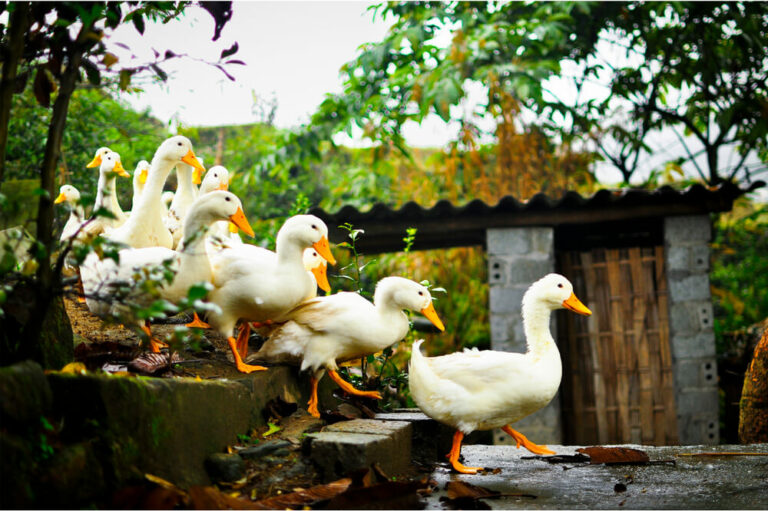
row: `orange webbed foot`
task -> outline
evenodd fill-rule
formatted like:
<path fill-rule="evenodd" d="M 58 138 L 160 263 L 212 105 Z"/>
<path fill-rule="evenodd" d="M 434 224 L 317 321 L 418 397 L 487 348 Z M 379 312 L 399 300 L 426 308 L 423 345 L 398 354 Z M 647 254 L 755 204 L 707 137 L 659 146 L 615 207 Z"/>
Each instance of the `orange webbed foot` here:
<path fill-rule="evenodd" d="M 200 319 L 196 312 L 194 312 L 193 320 L 185 325 L 186 327 L 191 328 L 198 328 L 209 329 L 210 325 Z"/>
<path fill-rule="evenodd" d="M 545 446 L 536 444 L 528 440 L 523 434 L 518 432 L 507 425 L 501 429 L 514 438 L 519 449 L 521 445 L 532 453 L 540 455 L 557 454 Z"/>

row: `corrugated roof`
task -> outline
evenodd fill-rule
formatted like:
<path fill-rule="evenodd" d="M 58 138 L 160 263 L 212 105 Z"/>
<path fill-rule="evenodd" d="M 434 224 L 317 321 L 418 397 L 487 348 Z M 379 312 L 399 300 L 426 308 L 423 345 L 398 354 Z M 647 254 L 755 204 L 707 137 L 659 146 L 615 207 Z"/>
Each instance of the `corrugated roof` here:
<path fill-rule="evenodd" d="M 324 220 L 329 227 L 329 239 L 335 243 L 347 240 L 347 232 L 336 227 L 347 222 L 366 233 L 357 240 L 357 248 L 367 254 L 402 250 L 406 227 L 418 228 L 414 249 L 446 248 L 456 246 L 485 245 L 487 228 L 538 226 L 560 226 L 570 224 L 581 224 L 729 211 L 736 198 L 766 184 L 760 180 L 745 190 L 729 182 L 713 188 L 697 184 L 680 191 L 667 185 L 651 191 L 637 189 L 601 190 L 586 198 L 571 190 L 557 200 L 539 192 L 525 202 L 506 195 L 493 207 L 478 199 L 473 200 L 461 206 L 457 206 L 446 200 L 440 200 L 431 207 L 426 208 L 414 202 L 408 202 L 397 210 L 379 202 L 365 212 L 348 205 L 331 214 L 319 208 L 310 211 Z"/>

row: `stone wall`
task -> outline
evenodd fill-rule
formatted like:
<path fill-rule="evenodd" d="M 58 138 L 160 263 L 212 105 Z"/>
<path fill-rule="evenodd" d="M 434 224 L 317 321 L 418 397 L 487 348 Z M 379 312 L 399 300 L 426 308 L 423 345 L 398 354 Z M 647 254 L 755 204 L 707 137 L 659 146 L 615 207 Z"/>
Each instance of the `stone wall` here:
<path fill-rule="evenodd" d="M 522 325 L 521 304 L 523 295 L 532 282 L 555 270 L 554 249 L 554 229 L 549 227 L 533 227 L 529 228 L 503 228 L 487 230 L 487 246 L 490 299 L 491 348 L 495 351 L 526 352 L 526 341 Z M 529 437 L 531 441 L 540 444 L 562 444 L 562 434 L 559 393 L 549 405 L 528 417 L 514 424 L 514 428 Z M 511 444 L 513 439 L 498 429 L 493 434 L 495 444 Z M 554 314 L 551 324 L 552 336 L 556 338 Z"/>
<path fill-rule="evenodd" d="M 679 441 L 680 445 L 693 444 L 718 444 L 719 440 L 717 370 L 715 352 L 715 339 L 713 327 L 713 312 L 709 278 L 710 257 L 708 244 L 711 238 L 711 223 L 708 215 L 665 217 L 664 226 L 665 256 L 668 286 L 671 347 L 675 370 L 676 399 Z"/>

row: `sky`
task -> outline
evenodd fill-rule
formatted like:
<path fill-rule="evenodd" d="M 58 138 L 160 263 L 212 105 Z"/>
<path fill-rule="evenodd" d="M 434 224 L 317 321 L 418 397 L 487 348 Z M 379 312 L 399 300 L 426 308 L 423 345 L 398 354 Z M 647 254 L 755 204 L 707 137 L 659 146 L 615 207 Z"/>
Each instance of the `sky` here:
<path fill-rule="evenodd" d="M 350 1 L 241 1 L 233 2 L 233 15 L 217 41 L 212 41 L 214 23 L 210 14 L 195 5 L 180 20 L 163 25 L 148 24 L 143 37 L 129 24 L 120 26 L 107 41 L 108 48 L 120 58 L 121 64 L 144 63 L 153 59 L 152 47 L 162 54 L 167 49 L 190 57 L 172 61 L 165 68 L 171 76 L 165 84 L 154 83 L 146 78 L 139 84 L 144 93 L 124 93 L 120 96 L 136 109 L 149 108 L 154 116 L 170 125 L 209 126 L 258 122 L 264 118 L 254 107 L 254 97 L 263 105 L 272 100 L 277 102 L 275 125 L 281 128 L 291 128 L 306 122 L 327 94 L 342 92 L 340 68 L 357 56 L 360 45 L 382 40 L 391 24 L 392 19 L 383 20 L 367 9 L 376 2 Z M 421 125 L 411 122 L 404 126 L 403 134 L 408 144 L 414 147 L 442 147 L 458 134 L 458 123 L 445 123 L 432 113 Z M 673 157 L 683 150 L 670 134 L 661 134 L 658 153 L 650 157 L 646 166 L 650 168 Z M 203 61 L 217 61 L 221 52 L 237 42 L 240 50 L 231 57 L 242 61 L 247 65 L 229 65 L 226 70 L 237 79 L 233 81 Z M 454 107 L 453 114 L 473 110 L 473 105 L 484 100 L 485 92 L 478 84 L 468 86 L 468 99 L 462 106 Z M 601 183 L 619 182 L 620 176 L 607 165 L 598 165 L 596 172 Z M 359 138 L 351 139 L 343 133 L 334 138 L 337 143 L 360 146 L 366 143 Z M 559 95 L 568 96 L 567 86 L 552 81 L 549 85 Z M 493 130 L 492 118 L 481 121 L 482 128 Z M 599 96 L 603 91 L 596 87 L 593 94 Z M 131 50 L 120 47 L 116 43 L 126 44 Z"/>

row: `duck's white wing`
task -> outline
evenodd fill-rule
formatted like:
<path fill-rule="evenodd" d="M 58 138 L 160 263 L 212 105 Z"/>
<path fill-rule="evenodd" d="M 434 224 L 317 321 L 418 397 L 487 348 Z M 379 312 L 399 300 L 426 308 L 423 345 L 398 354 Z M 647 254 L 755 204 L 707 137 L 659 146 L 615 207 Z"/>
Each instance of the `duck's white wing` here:
<path fill-rule="evenodd" d="M 302 325 L 316 332 L 327 332 L 334 328 L 345 328 L 345 324 L 351 328 L 364 320 L 365 315 L 373 311 L 373 304 L 355 292 L 341 292 L 330 296 L 316 297 L 301 303 L 289 312 L 285 314 L 284 318 Z"/>
<path fill-rule="evenodd" d="M 474 349 L 465 349 L 464 351 L 443 356 L 427 358 L 427 362 L 438 377 L 442 379 L 449 380 L 470 392 L 479 392 L 491 385 L 517 377 L 525 371 L 523 354 L 493 351 L 489 350 L 481 351 Z"/>
<path fill-rule="evenodd" d="M 209 253 L 213 277 L 213 284 L 219 287 L 227 282 L 253 275 L 261 267 L 273 266 L 277 260 L 276 253 L 260 247 L 245 244 L 231 247 L 222 247 Z"/>
<path fill-rule="evenodd" d="M 287 322 L 279 325 L 270 332 L 267 341 L 258 352 L 257 359 L 266 361 L 286 363 L 300 363 L 308 345 L 312 340 L 322 336 L 332 330 L 353 330 L 360 327 L 359 323 L 364 320 L 358 315 L 373 308 L 372 304 L 357 293 L 349 292 L 342 292 L 334 295 L 314 298 L 306 301 L 297 306 L 283 317 Z"/>

